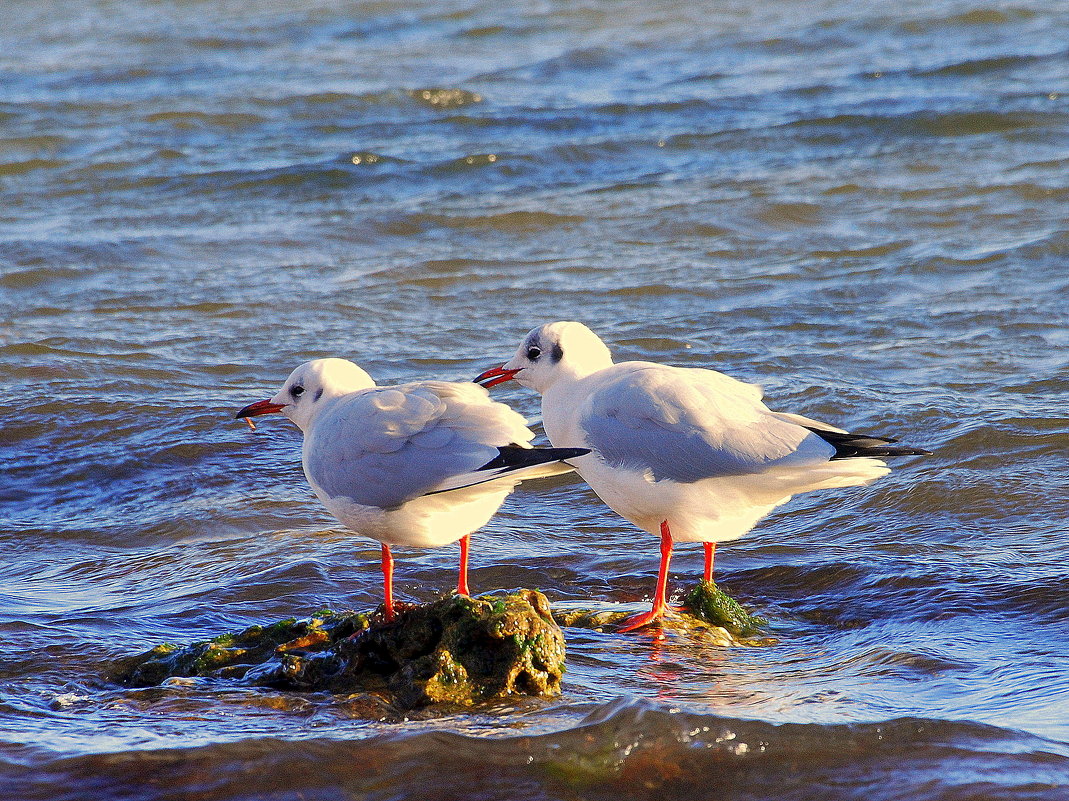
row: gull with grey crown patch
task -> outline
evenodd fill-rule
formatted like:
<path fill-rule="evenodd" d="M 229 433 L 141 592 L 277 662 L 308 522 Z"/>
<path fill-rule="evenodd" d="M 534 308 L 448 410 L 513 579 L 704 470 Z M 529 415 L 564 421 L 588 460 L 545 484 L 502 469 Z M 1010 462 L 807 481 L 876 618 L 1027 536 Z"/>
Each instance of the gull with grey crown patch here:
<path fill-rule="evenodd" d="M 486 390 L 471 383 L 425 381 L 380 388 L 362 368 L 342 358 L 312 360 L 295 368 L 275 397 L 250 404 L 236 413 L 236 419 L 279 412 L 299 426 L 304 436 L 302 458 L 305 475 L 317 497 L 336 518 L 352 530 L 379 541 L 384 584 L 384 612 L 388 621 L 394 617 L 392 586 L 393 561 L 391 546 L 437 547 L 460 540 L 461 552 L 457 593 L 468 595 L 467 566 L 470 534 L 487 523 L 519 481 L 558 474 L 573 469 L 562 461 L 589 453 L 587 448 L 531 448 L 532 434 L 523 418 L 509 407 L 490 399 Z"/>
<path fill-rule="evenodd" d="M 800 492 L 868 484 L 889 472 L 883 457 L 928 454 L 926 450 L 894 445 L 894 439 L 857 434 L 800 415 L 771 411 L 762 401 L 762 389 L 708 369 L 674 367 L 639 361 L 614 364 L 608 347 L 588 328 L 579 322 L 553 322 L 531 330 L 509 363 L 483 373 L 474 380 L 487 388 L 511 379 L 542 394 L 543 426 L 553 446 L 590 448 L 592 452 L 573 461 L 577 471 L 608 506 L 641 529 L 661 537 L 661 562 L 651 611 L 630 617 L 621 630 L 628 631 L 650 624 L 668 611 L 667 578 L 673 542 L 703 542 L 705 550 L 704 580 L 712 581 L 715 543 L 738 539 L 775 508 Z"/>

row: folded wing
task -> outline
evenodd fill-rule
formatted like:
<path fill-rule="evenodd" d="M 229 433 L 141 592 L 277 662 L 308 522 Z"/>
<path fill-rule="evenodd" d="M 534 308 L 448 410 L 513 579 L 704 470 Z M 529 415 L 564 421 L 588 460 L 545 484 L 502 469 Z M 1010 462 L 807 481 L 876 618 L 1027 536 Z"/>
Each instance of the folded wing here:
<path fill-rule="evenodd" d="M 581 413 L 581 425 L 588 443 L 611 467 L 632 469 L 649 474 L 654 479 L 690 483 L 713 477 L 757 474 L 776 466 L 826 462 L 836 453 L 834 447 L 805 427 L 772 412 L 762 403 L 760 389 L 713 371 L 633 363 L 637 365 L 592 394 Z"/>
<path fill-rule="evenodd" d="M 390 509 L 421 496 L 457 486 L 471 486 L 464 478 L 500 456 L 500 448 L 511 445 L 526 447 L 533 436 L 522 417 L 507 406 L 490 400 L 486 390 L 476 385 L 441 382 L 423 382 L 393 387 L 372 388 L 344 399 L 319 422 L 305 446 L 306 464 L 310 479 L 332 497 L 345 497 L 364 505 Z M 482 480 L 493 480 L 498 474 L 488 471 Z"/>

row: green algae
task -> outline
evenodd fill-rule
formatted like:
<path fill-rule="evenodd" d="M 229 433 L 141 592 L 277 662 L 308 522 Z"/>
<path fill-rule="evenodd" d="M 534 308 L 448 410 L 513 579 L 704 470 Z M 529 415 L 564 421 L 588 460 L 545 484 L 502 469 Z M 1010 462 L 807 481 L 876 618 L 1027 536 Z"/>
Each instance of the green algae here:
<path fill-rule="evenodd" d="M 769 624 L 767 620 L 748 611 L 739 602 L 732 598 L 711 581 L 701 581 L 685 596 L 684 610 L 696 617 L 715 626 L 722 627 L 736 637 L 755 637 Z"/>
<path fill-rule="evenodd" d="M 290 690 L 344 693 L 377 693 L 402 710 L 439 703 L 466 705 L 512 695 L 552 696 L 559 694 L 565 659 L 564 636 L 553 620 L 546 596 L 530 589 L 505 596 L 478 597 L 454 596 L 426 605 L 398 605 L 395 619 L 387 622 L 381 615 L 323 610 L 308 620 L 291 619 L 223 635 L 183 647 L 165 645 L 115 663 L 111 679 L 130 688 L 153 686 L 181 676 L 238 680 L 245 684 Z"/>

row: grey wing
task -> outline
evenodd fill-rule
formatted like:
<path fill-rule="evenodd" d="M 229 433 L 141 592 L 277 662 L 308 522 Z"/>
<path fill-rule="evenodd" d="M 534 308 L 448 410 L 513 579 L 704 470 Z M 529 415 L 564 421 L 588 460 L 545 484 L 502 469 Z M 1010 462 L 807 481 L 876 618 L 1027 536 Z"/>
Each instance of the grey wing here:
<path fill-rule="evenodd" d="M 805 428 L 774 414 L 761 402 L 759 390 L 712 371 L 653 366 L 628 373 L 592 394 L 581 413 L 581 424 L 588 443 L 609 466 L 646 472 L 656 480 L 668 479 L 686 484 L 712 477 L 757 474 L 775 465 L 827 461 L 835 451 Z"/>
<path fill-rule="evenodd" d="M 363 505 L 391 509 L 433 491 L 455 476 L 471 472 L 499 455 L 498 445 L 508 444 L 509 426 L 501 424 L 502 413 L 495 408 L 485 409 L 491 402 L 472 402 L 472 398 L 441 390 L 430 383 L 391 388 L 378 388 L 359 394 L 316 425 L 304 455 L 309 478 L 331 497 L 345 497 Z M 515 416 L 522 423 L 522 418 L 500 404 L 496 404 Z M 522 431 L 530 439 L 530 432 L 521 424 Z"/>

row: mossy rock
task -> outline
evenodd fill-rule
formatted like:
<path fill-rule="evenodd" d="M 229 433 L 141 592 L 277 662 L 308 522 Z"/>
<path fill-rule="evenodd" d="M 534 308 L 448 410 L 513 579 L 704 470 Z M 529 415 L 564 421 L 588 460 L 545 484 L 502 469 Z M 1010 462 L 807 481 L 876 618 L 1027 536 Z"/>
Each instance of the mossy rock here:
<path fill-rule="evenodd" d="M 748 611 L 739 602 L 732 598 L 711 581 L 700 581 L 685 597 L 683 609 L 691 615 L 715 626 L 721 627 L 738 637 L 753 637 L 759 634 L 763 628 L 767 626 L 767 620 Z"/>
<path fill-rule="evenodd" d="M 658 627 L 715 645 L 728 646 L 751 644 L 747 640 L 758 635 L 767 624 L 765 619 L 753 614 L 711 582 L 702 581 L 686 594 L 683 605 L 670 611 L 648 628 Z M 617 609 L 571 609 L 555 611 L 554 618 L 560 626 L 567 627 L 614 631 L 623 626 L 633 613 Z"/>
<path fill-rule="evenodd" d="M 398 708 L 406 709 L 437 703 L 468 704 L 513 695 L 553 696 L 559 694 L 565 659 L 564 636 L 553 620 L 546 597 L 531 589 L 506 596 L 453 596 L 427 605 L 398 605 L 394 621 L 386 621 L 381 614 L 323 612 L 307 620 L 286 620 L 267 627 L 258 626 L 184 647 L 165 645 L 115 663 L 112 679 L 129 687 L 153 686 L 173 677 L 204 677 L 239 680 L 243 683 L 289 690 L 376 693 L 387 697 Z"/>
<path fill-rule="evenodd" d="M 160 645 L 143 654 L 121 659 L 113 664 L 110 673 L 113 680 L 130 687 L 147 687 L 157 685 L 170 678 L 183 677 L 243 678 L 252 668 L 291 650 L 328 645 L 369 627 L 368 614 L 351 612 L 337 613 L 324 610 L 305 620 L 288 619 L 266 626 L 255 625 L 236 633 L 227 633 L 206 641 L 200 641 L 184 647 L 172 644 Z"/>

